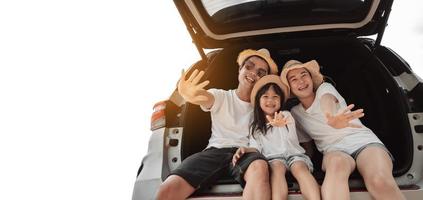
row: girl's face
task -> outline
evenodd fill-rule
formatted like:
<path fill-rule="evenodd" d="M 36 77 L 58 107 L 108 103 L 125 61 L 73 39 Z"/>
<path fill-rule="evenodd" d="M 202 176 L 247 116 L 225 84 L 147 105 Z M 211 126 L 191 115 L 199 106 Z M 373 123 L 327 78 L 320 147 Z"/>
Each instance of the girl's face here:
<path fill-rule="evenodd" d="M 275 112 L 279 111 L 281 106 L 281 98 L 275 91 L 272 85 L 260 98 L 260 106 L 264 113 L 264 114 L 273 116 Z"/>
<path fill-rule="evenodd" d="M 309 97 L 314 94 L 313 93 L 313 83 L 309 72 L 304 68 L 297 68 L 299 69 L 294 69 L 288 72 L 287 75 L 288 82 L 291 89 L 291 91 L 294 95 L 300 99 Z"/>

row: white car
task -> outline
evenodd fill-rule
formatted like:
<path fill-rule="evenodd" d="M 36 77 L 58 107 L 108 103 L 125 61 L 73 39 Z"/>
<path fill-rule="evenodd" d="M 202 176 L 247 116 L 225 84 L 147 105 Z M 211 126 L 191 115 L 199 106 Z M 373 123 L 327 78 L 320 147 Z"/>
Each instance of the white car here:
<path fill-rule="evenodd" d="M 362 122 L 378 136 L 394 156 L 393 174 L 398 185 L 408 199 L 423 199 L 423 82 L 412 70 L 408 63 L 391 49 L 380 44 L 390 12 L 393 0 L 222 0 L 173 0 L 203 60 L 194 63 L 189 70 L 198 69 L 205 71 L 204 79 L 210 80 L 209 88 L 231 89 L 237 86 L 238 66 L 235 59 L 241 50 L 248 48 L 268 48 L 280 69 L 287 60 L 293 59 L 304 61 L 315 59 L 321 64 L 321 72 L 332 79 L 336 88 L 347 101 L 355 104 L 357 108 L 363 108 L 366 115 L 362 118 Z M 133 193 L 133 200 L 154 199 L 159 186 L 171 170 L 175 169 L 185 158 L 205 148 L 211 133 L 210 114 L 204 112 L 197 106 L 185 102 L 175 90 L 168 99 L 155 105 L 151 120 L 151 135 L 147 154 L 143 159 L 136 180 Z M 229 176 L 221 179 L 214 185 L 196 191 L 189 199 L 241 199 L 242 187 Z M 351 199 L 371 199 L 357 170 L 350 177 Z M 322 182 L 325 173 L 320 170 L 322 155 L 318 153 L 312 158 L 316 171 L 313 173 L 318 182 Z M 289 199 L 302 199 L 298 185 L 292 177 L 288 176 L 289 186 Z M 298 102 L 290 101 L 285 109 L 289 109 Z M 376 41 L 366 36 L 376 35 Z"/>

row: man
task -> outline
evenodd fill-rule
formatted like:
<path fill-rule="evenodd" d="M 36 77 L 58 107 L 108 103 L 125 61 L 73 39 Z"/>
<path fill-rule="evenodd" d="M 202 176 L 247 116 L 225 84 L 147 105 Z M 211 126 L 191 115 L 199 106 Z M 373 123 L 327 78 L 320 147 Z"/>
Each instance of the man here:
<path fill-rule="evenodd" d="M 249 49 L 241 52 L 237 60 L 239 67 L 238 79 L 239 83 L 237 88 L 231 90 L 211 89 L 207 90 L 203 89 L 210 81 L 206 81 L 199 83 L 205 72 L 196 70 L 186 79 L 186 73 L 182 72 L 178 85 L 178 91 L 186 101 L 200 106 L 203 110 L 211 113 L 212 127 L 212 134 L 208 145 L 204 151 L 196 153 L 185 159 L 177 169 L 173 171 L 160 187 L 157 196 L 158 199 L 186 199 L 197 189 L 211 184 L 219 178 L 223 174 L 229 171 L 232 175 L 244 188 L 243 195 L 243 199 L 258 199 L 263 200 L 270 199 L 270 191 L 268 166 L 266 160 L 260 153 L 256 152 L 247 153 L 239 160 L 235 166 L 231 165 L 232 157 L 238 148 L 248 146 L 248 142 L 249 126 L 252 118 L 253 108 L 250 104 L 250 94 L 255 83 L 262 77 L 268 74 L 277 74 L 278 69 L 277 66 L 266 49 L 261 49 L 257 51 Z"/>
<path fill-rule="evenodd" d="M 318 63 L 314 60 L 304 63 L 294 60 L 287 62 L 283 68 L 281 75 L 282 81 L 289 86 L 292 95 L 298 98 L 300 103 L 291 109 L 291 113 L 297 123 L 297 132 L 303 142 L 314 140 L 317 148 L 323 155 L 322 170 L 326 172 L 321 189 L 322 199 L 329 200 L 350 199 L 348 180 L 351 173 L 357 168 L 358 172 L 362 175 L 366 188 L 373 199 L 380 200 L 394 199 L 397 200 L 405 198 L 398 187 L 392 174 L 393 165 L 392 160 L 392 156 L 388 150 L 376 135 L 368 128 L 363 125 L 359 119 L 364 116 L 363 109 L 351 111 L 354 106 L 353 104 L 348 106 L 345 100 L 339 93 L 334 86 L 329 83 L 325 82 Z"/>

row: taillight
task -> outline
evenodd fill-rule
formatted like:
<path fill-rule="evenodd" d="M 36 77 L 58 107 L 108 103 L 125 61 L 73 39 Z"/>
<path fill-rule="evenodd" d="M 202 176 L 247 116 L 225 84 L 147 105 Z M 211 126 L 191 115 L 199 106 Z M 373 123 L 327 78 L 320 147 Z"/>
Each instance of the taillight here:
<path fill-rule="evenodd" d="M 153 107 L 153 112 L 151 118 L 151 126 L 150 128 L 152 131 L 160 128 L 165 127 L 166 123 L 166 114 L 165 116 L 166 102 L 164 101 L 163 101 L 156 103 Z"/>

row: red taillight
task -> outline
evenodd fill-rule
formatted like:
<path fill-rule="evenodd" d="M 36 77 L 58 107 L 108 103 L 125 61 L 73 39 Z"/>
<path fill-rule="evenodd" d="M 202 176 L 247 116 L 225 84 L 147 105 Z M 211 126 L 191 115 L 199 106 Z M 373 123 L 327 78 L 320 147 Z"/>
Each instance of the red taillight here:
<path fill-rule="evenodd" d="M 151 126 L 150 128 L 152 131 L 157 129 L 160 128 L 165 127 L 166 123 L 165 113 L 166 103 L 165 101 L 163 101 L 156 103 L 153 107 L 153 112 L 151 118 Z"/>

